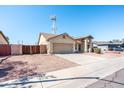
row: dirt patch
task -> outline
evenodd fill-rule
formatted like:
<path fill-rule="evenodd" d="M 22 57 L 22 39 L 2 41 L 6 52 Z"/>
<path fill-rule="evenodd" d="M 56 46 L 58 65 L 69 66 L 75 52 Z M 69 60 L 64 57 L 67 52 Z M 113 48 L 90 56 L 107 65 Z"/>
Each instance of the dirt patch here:
<path fill-rule="evenodd" d="M 20 62 L 22 61 L 18 62 L 20 61 L 16 62 L 11 62 L 7 61 L 1 64 L 0 65 L 0 82 L 9 80 L 16 79 L 20 77 L 27 76 L 31 76 L 35 74 L 36 74 L 35 69 L 37 68 L 35 67 L 28 67 L 28 66 L 27 62 Z"/>
<path fill-rule="evenodd" d="M 67 68 L 76 66 L 80 66 L 78 64 L 71 62 L 62 58 L 58 57 L 54 55 L 43 55 L 39 54 L 41 55 L 28 55 L 16 56 L 12 56 L 5 61 L 1 64 L 0 65 L 0 82 L 2 81 L 13 80 L 11 79 L 16 79 L 23 76 L 30 76 L 40 73 L 54 71 Z"/>

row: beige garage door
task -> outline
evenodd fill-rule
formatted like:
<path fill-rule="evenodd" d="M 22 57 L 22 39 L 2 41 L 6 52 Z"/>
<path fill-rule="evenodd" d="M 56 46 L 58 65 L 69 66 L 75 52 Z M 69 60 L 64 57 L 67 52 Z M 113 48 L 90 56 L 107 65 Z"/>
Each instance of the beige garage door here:
<path fill-rule="evenodd" d="M 73 44 L 68 44 L 58 43 L 54 43 L 53 46 L 53 53 L 72 53 L 73 51 Z"/>

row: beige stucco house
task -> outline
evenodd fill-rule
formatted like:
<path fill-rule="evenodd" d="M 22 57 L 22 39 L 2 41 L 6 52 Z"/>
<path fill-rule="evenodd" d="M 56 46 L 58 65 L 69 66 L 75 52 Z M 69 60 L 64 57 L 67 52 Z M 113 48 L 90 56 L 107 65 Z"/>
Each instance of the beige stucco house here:
<path fill-rule="evenodd" d="M 92 49 L 92 41 L 93 37 L 91 36 L 76 38 L 71 37 L 71 36 L 66 33 L 60 34 L 59 35 L 47 33 L 40 33 L 39 38 L 38 44 L 41 45 L 46 45 L 47 47 L 47 52 L 48 54 L 61 53 L 67 53 L 82 52 L 87 52 Z"/>
<path fill-rule="evenodd" d="M 0 44 L 9 44 L 8 40 L 7 39 L 3 33 L 2 32 L 1 30 L 0 32 Z"/>

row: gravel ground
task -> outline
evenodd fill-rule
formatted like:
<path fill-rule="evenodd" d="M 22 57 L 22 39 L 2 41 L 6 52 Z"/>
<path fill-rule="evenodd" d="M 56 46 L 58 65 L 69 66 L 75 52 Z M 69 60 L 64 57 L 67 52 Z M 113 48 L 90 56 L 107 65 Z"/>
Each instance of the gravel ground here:
<path fill-rule="evenodd" d="M 16 79 L 21 76 L 31 76 L 37 73 L 48 72 L 54 71 L 67 68 L 76 66 L 80 66 L 77 64 L 72 62 L 56 56 L 54 55 L 37 54 L 33 55 L 28 55 L 12 56 L 10 57 L 1 64 L 0 65 L 0 82 L 3 81 L 14 79 Z"/>
<path fill-rule="evenodd" d="M 124 56 L 124 54 L 122 53 L 119 54 L 115 53 L 106 53 L 102 54 L 90 53 L 83 53 L 83 55 L 90 55 L 96 57 L 100 57 L 109 59 L 107 58 L 113 58 L 120 57 Z"/>

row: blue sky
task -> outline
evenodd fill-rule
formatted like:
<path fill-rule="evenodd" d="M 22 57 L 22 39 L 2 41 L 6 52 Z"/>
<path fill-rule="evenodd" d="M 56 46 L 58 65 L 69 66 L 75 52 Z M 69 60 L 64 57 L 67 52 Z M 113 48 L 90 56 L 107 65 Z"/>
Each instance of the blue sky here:
<path fill-rule="evenodd" d="M 34 44 L 38 42 L 39 33 L 42 32 L 46 32 L 51 33 L 51 26 L 50 15 L 54 15 L 53 14 L 57 16 L 57 34 L 60 34 L 65 32 L 71 35 L 76 37 L 81 36 L 85 36 L 90 34 L 90 35 L 94 36 L 94 40 L 103 40 L 120 39 L 124 38 L 124 6 L 0 6 L 0 30 L 2 30 L 5 35 L 9 37 L 10 41 L 10 43 L 17 43 L 18 41 L 21 43 L 23 39 L 23 43 L 26 44 Z"/>

